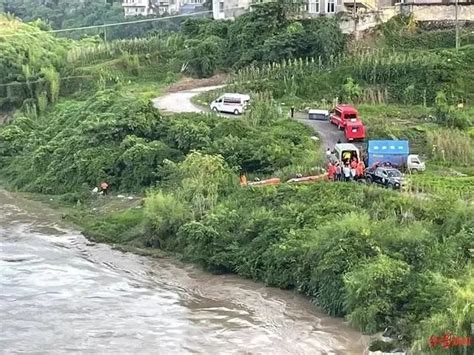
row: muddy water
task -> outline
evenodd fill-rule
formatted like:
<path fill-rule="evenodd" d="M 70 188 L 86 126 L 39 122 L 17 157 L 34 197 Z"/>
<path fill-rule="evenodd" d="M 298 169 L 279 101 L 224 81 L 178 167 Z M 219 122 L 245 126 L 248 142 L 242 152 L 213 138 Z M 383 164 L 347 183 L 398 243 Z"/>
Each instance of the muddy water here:
<path fill-rule="evenodd" d="M 327 317 L 315 311 L 308 301 L 290 292 L 270 288 L 232 276 L 214 276 L 167 259 L 152 259 L 114 250 L 106 245 L 90 243 L 77 232 L 62 225 L 54 212 L 34 202 L 27 201 L 0 190 L 0 354 L 26 353 L 43 354 L 186 354 L 191 353 L 214 354 L 361 354 L 366 340 L 340 320 Z"/>

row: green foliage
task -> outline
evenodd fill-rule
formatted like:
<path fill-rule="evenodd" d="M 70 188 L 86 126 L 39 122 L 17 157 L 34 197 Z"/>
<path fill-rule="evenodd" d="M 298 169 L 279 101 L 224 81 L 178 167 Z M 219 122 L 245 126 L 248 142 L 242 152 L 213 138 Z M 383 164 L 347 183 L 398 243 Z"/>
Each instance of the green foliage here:
<path fill-rule="evenodd" d="M 452 162 L 460 164 L 472 164 L 474 161 L 474 149 L 471 138 L 463 131 L 456 129 L 438 129 L 438 130 L 427 131 L 427 137 L 428 143 L 431 148 L 431 157 L 435 160 L 443 162 Z"/>
<path fill-rule="evenodd" d="M 18 116 L 13 123 L 0 128 L 0 165 L 16 187 L 24 190 L 47 193 L 61 193 L 78 190 L 85 182 L 91 189 L 105 178 L 114 190 L 139 191 L 171 176 L 172 170 L 166 160 L 179 162 L 192 150 L 202 151 L 205 155 L 199 160 L 199 153 L 192 154 L 187 161 L 192 166 L 177 177 L 180 179 L 202 163 L 205 168 L 208 156 L 219 156 L 216 167 L 223 168 L 223 164 L 249 172 L 268 173 L 283 168 L 291 163 L 308 157 L 308 151 L 313 149 L 313 144 L 306 135 L 308 130 L 296 122 L 285 119 L 265 122 L 265 131 L 262 135 L 261 125 L 255 126 L 246 119 L 238 120 L 223 120 L 213 115 L 188 114 L 162 117 L 147 99 L 141 99 L 126 92 L 110 90 L 98 92 L 84 101 L 70 100 L 58 103 L 55 108 L 35 118 L 25 113 Z M 196 186 L 206 187 L 219 182 L 212 175 L 212 171 L 200 170 L 209 175 L 197 176 Z M 190 195 L 199 196 L 198 191 L 189 191 Z M 206 200 L 210 191 L 202 191 Z"/>
<path fill-rule="evenodd" d="M 436 49 L 437 48 L 451 48 L 455 47 L 455 30 L 452 28 L 445 28 L 435 29 L 423 28 L 422 23 L 417 23 L 413 15 L 407 16 L 400 15 L 394 17 L 387 22 L 379 26 L 379 31 L 384 41 L 386 46 L 402 50 Z M 461 40 L 461 45 L 474 44 L 474 38 L 471 27 L 461 28 L 460 34 Z"/>
<path fill-rule="evenodd" d="M 351 77 L 349 77 L 346 82 L 343 86 L 343 99 L 350 102 L 357 102 L 357 99 L 361 96 L 362 92 L 360 86 L 356 83 L 354 81 Z"/>
<path fill-rule="evenodd" d="M 145 208 L 144 213 L 146 222 L 151 228 L 152 233 L 150 238 L 146 241 L 148 245 L 154 247 L 165 247 L 166 240 L 175 236 L 180 226 L 190 219 L 190 212 L 188 209 L 176 196 L 171 193 L 165 193 L 160 191 L 149 194 L 145 200 Z"/>
<path fill-rule="evenodd" d="M 389 50 L 370 51 L 336 58 L 313 57 L 295 60 L 280 60 L 266 65 L 246 67 L 238 71 L 235 78 L 236 82 L 248 89 L 256 91 L 268 91 L 276 98 L 296 96 L 303 99 L 332 102 L 335 97 L 343 95 L 352 96 L 346 91 L 354 89 L 360 101 L 372 103 L 403 102 L 408 100 L 416 104 L 433 104 L 438 91 L 445 91 L 456 102 L 469 100 L 473 97 L 469 85 L 474 73 L 471 57 L 474 57 L 474 46 L 467 46 L 458 52 L 453 50 L 414 52 L 401 53 Z M 356 84 L 349 85 L 346 79 L 350 77 Z"/>
<path fill-rule="evenodd" d="M 397 304 L 406 300 L 406 279 L 410 272 L 409 266 L 405 262 L 393 259 L 384 255 L 380 255 L 375 260 L 371 260 L 359 267 L 346 274 L 344 280 L 346 291 L 347 289 L 345 304 L 350 315 L 349 320 L 352 324 L 365 331 L 372 333 L 377 331 L 381 327 L 391 325 L 395 314 Z"/>
<path fill-rule="evenodd" d="M 58 39 L 47 33 L 41 33 L 41 22 L 24 24 L 17 20 L 13 20 L 0 14 L 0 35 L 7 35 L 0 40 L 0 50 L 2 54 L 0 62 L 0 109 L 5 109 L 15 106 L 20 107 L 24 100 L 29 98 L 36 100 L 40 110 L 44 110 L 48 102 L 54 102 L 58 99 L 59 91 L 59 81 L 58 72 L 63 68 L 66 55 L 70 43 L 64 40 Z"/>
<path fill-rule="evenodd" d="M 171 248 L 182 253 L 189 260 L 200 263 L 208 269 L 219 272 L 236 272 L 244 276 L 264 281 L 267 285 L 296 289 L 304 293 L 329 314 L 346 316 L 358 328 L 370 333 L 378 331 L 389 325 L 395 327 L 405 343 L 410 343 L 413 339 L 417 324 L 435 314 L 445 312 L 456 292 L 456 279 L 460 278 L 469 266 L 470 254 L 469 250 L 472 246 L 472 206 L 448 200 L 424 201 L 404 197 L 392 192 L 355 185 L 321 183 L 315 185 L 295 187 L 286 186 L 239 190 L 225 196 L 198 221 L 192 221 L 179 228 L 176 241 Z"/>

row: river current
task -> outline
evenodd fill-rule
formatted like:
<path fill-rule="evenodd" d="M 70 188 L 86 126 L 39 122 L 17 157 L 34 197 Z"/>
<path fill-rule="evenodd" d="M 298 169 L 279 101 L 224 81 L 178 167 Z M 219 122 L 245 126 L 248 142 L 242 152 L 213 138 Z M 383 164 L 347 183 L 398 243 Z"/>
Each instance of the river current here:
<path fill-rule="evenodd" d="M 107 245 L 89 242 L 77 231 L 63 223 L 56 212 L 36 202 L 26 200 L 16 195 L 0 190 L 0 354 L 7 354 L 267 354 L 362 354 L 366 341 L 362 335 L 349 327 L 342 320 L 329 317 L 319 312 L 304 298 L 292 292 L 271 288 L 231 275 L 212 275 L 169 258 L 154 259 L 116 250 Z"/>

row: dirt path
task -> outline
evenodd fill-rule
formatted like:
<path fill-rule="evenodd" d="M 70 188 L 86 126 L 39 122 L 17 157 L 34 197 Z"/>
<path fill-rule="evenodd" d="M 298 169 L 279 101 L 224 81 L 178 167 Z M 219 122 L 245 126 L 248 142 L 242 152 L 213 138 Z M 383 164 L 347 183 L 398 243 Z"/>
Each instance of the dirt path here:
<path fill-rule="evenodd" d="M 225 87 L 225 85 L 214 85 L 212 86 L 206 86 L 178 91 L 171 90 L 165 95 L 152 100 L 154 107 L 166 112 L 182 113 L 187 112 L 209 112 L 208 108 L 206 108 L 194 105 L 191 101 L 192 98 L 200 93 Z M 328 146 L 331 150 L 338 141 L 345 142 L 345 138 L 343 132 L 339 130 L 333 125 L 326 121 L 308 120 L 306 114 L 300 112 L 295 115 L 295 120 L 312 128 L 319 136 L 323 143 L 323 148 L 325 151 Z M 236 117 L 232 115 L 220 114 L 220 116 L 228 118 Z"/>
<path fill-rule="evenodd" d="M 295 120 L 313 129 L 319 136 L 323 144 L 323 149 L 329 148 L 333 149 L 334 145 L 340 140 L 342 142 L 346 142 L 345 137 L 343 131 L 337 129 L 337 127 L 329 123 L 329 121 L 315 120 L 311 120 L 307 119 L 307 114 L 299 112 L 295 114 Z"/>
<path fill-rule="evenodd" d="M 179 113 L 188 112 L 202 112 L 205 110 L 203 108 L 195 106 L 191 101 L 192 98 L 200 93 L 217 89 L 224 87 L 226 85 L 216 85 L 214 86 L 208 86 L 202 87 L 186 90 L 174 92 L 170 92 L 160 97 L 156 98 L 152 100 L 154 107 L 164 111 Z"/>

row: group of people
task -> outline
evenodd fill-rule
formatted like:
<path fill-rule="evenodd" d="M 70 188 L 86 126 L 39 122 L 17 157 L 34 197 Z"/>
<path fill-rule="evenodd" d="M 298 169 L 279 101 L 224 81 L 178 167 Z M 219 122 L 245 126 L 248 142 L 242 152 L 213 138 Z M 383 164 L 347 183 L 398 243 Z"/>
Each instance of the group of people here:
<path fill-rule="evenodd" d="M 350 181 L 357 180 L 364 177 L 365 165 L 363 161 L 355 156 L 345 157 L 340 161 L 336 159 L 335 161 L 329 160 L 328 163 L 328 167 L 327 171 L 329 180 L 336 181 Z"/>

